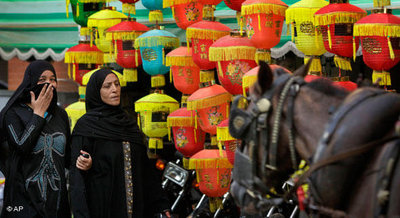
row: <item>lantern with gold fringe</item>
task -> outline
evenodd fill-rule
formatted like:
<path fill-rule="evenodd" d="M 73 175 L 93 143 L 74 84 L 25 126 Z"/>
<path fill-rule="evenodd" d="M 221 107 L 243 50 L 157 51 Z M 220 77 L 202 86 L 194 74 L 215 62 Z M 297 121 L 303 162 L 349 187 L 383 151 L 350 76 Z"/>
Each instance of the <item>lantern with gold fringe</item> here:
<path fill-rule="evenodd" d="M 122 6 L 122 11 L 123 13 L 132 14 L 136 14 L 136 12 L 135 3 L 139 1 L 140 0 L 118 0 L 123 3 Z"/>
<path fill-rule="evenodd" d="M 66 8 L 67 18 L 69 15 L 68 7 L 70 2 L 71 4 L 72 11 L 73 15 L 73 18 L 76 23 L 81 26 L 81 35 L 88 35 L 86 26 L 87 28 L 88 17 L 93 14 L 99 11 L 105 6 L 106 0 L 66 0 Z"/>
<path fill-rule="evenodd" d="M 229 191 L 231 179 L 231 171 L 233 167 L 227 158 L 226 152 L 221 149 L 203 149 L 197 153 L 192 156 L 189 161 L 189 169 L 195 169 L 200 191 L 209 197 L 209 201 L 210 211 L 214 212 L 222 206 L 222 201 L 221 197 L 227 192 Z"/>
<path fill-rule="evenodd" d="M 222 121 L 217 127 L 217 137 L 218 143 L 222 144 L 218 146 L 221 147 L 223 142 L 223 146 L 224 145 L 228 160 L 233 166 L 235 157 L 235 153 L 237 146 L 240 142 L 240 141 L 232 137 L 229 132 L 229 119 Z"/>
<path fill-rule="evenodd" d="M 145 135 L 149 137 L 148 147 L 151 154 L 156 154 L 158 149 L 163 149 L 163 142 L 162 138 L 168 134 L 167 116 L 179 108 L 179 104 L 176 100 L 169 96 L 162 93 L 161 90 L 157 90 L 161 92 L 156 92 L 148 95 L 140 99 L 135 102 L 135 110 L 138 114 L 138 123 L 140 128 Z"/>
<path fill-rule="evenodd" d="M 142 2 L 143 6 L 149 10 L 149 22 L 151 22 L 158 23 L 163 21 L 163 0 L 142 0 Z"/>
<path fill-rule="evenodd" d="M 381 78 L 379 85 L 384 86 L 391 86 L 391 79 L 388 70 L 395 66 L 400 60 L 400 18 L 388 13 L 375 13 L 367 16 L 361 19 L 356 23 L 354 25 L 354 37 L 360 36 L 361 44 L 363 55 L 363 60 L 367 66 L 373 69 L 372 81 L 375 82 L 379 78 Z"/>
<path fill-rule="evenodd" d="M 316 25 L 322 30 L 324 45 L 327 51 L 335 54 L 334 60 L 335 64 L 339 69 L 340 76 L 341 78 L 341 70 L 350 71 L 352 70 L 350 61 L 353 54 L 353 49 L 357 51 L 359 43 L 359 37 L 353 37 L 353 26 L 358 20 L 367 15 L 366 11 L 358 7 L 348 3 L 348 0 L 330 0 L 330 4 L 322 8 L 318 11 L 315 14 Z M 353 38 L 357 46 L 353 48 Z"/>
<path fill-rule="evenodd" d="M 192 25 L 187 28 L 186 33 L 187 43 L 191 42 L 192 49 L 192 53 L 193 61 L 199 66 L 201 71 L 200 76 L 200 82 L 206 82 L 214 79 L 214 73 L 215 63 L 209 60 L 209 48 L 213 43 L 216 40 L 224 36 L 229 34 L 231 28 L 219 22 L 216 22 L 214 18 L 205 18 L 205 19 Z"/>
<path fill-rule="evenodd" d="M 191 50 L 187 49 L 185 45 L 181 47 L 177 48 L 167 54 L 166 59 L 166 66 L 170 66 L 170 72 L 174 82 L 174 85 L 177 90 L 181 92 L 185 95 L 189 95 L 196 91 L 199 87 L 200 79 L 199 68 L 194 62 L 192 58 Z"/>
<path fill-rule="evenodd" d="M 244 2 L 243 1 L 241 11 L 242 15 L 246 20 L 246 28 L 247 34 L 251 39 L 252 43 L 257 47 L 256 57 L 256 61 L 262 60 L 269 63 L 271 62 L 271 53 L 270 49 L 278 44 L 280 41 L 284 19 L 285 17 L 285 12 L 288 7 L 285 3 L 280 0 L 248 0 Z"/>
<path fill-rule="evenodd" d="M 217 62 L 217 69 L 219 81 L 226 90 L 233 95 L 242 94 L 242 78 L 245 73 L 256 66 L 255 57 L 256 48 L 247 37 L 245 34 L 242 34 L 238 31 L 231 31 L 230 35 L 225 36 L 219 39 L 212 44 L 209 50 L 209 60 Z"/>
<path fill-rule="evenodd" d="M 173 34 L 169 32 L 164 30 L 155 29 L 147 32 L 138 37 L 135 41 L 135 47 L 136 49 L 140 48 L 140 52 L 143 64 L 143 68 L 147 74 L 151 75 L 151 87 L 161 87 L 165 85 L 165 81 L 164 74 L 168 73 L 170 68 L 166 66 L 166 54 L 173 49 L 179 47 L 179 38 Z"/>
<path fill-rule="evenodd" d="M 182 29 L 186 30 L 187 27 L 193 24 L 202 20 L 203 9 L 203 5 L 197 1 L 195 0 L 164 0 L 163 3 L 163 7 L 165 8 L 167 7 L 171 7 L 173 17 L 175 20 L 178 27 Z"/>
<path fill-rule="evenodd" d="M 94 45 L 90 45 L 89 41 L 80 41 L 79 44 L 70 48 L 66 51 L 64 60 L 68 65 L 68 76 L 81 85 L 82 85 L 82 77 L 88 72 L 92 70 L 97 68 L 99 65 L 103 64 L 103 53 Z M 72 67 L 72 73 L 71 70 L 71 65 Z"/>
<path fill-rule="evenodd" d="M 190 111 L 188 111 L 186 107 L 182 107 L 168 115 L 167 122 L 168 128 L 172 128 L 173 137 L 175 145 L 176 150 L 183 154 L 186 157 L 190 157 L 196 153 L 204 148 L 205 136 L 205 132 L 200 129 L 195 129 L 195 120 Z M 169 131 L 169 138 L 171 135 Z"/>
<path fill-rule="evenodd" d="M 96 13 L 90 16 L 88 20 L 88 27 L 90 32 L 90 35 L 94 35 L 95 37 L 94 41 L 96 45 L 104 54 L 104 63 L 115 63 L 116 59 L 113 53 L 114 52 L 113 45 L 111 41 L 106 39 L 106 30 L 111 27 L 121 22 L 122 20 L 127 18 L 127 16 L 120 12 L 116 11 L 114 7 L 109 7 Z"/>
<path fill-rule="evenodd" d="M 142 62 L 140 55 L 140 51 L 134 48 L 134 43 L 136 38 L 150 29 L 146 26 L 137 22 L 135 18 L 130 18 L 124 21 L 109 28 L 106 32 L 106 39 L 114 41 L 114 47 L 116 55 L 116 60 L 117 64 L 124 68 L 123 72 L 124 78 L 126 82 L 137 82 L 137 72 L 136 68 L 140 66 Z"/>
<path fill-rule="evenodd" d="M 309 70 L 309 74 L 316 74 L 320 75 L 322 70 L 320 59 L 315 56 L 320 56 L 326 52 L 323 42 L 321 32 L 316 29 L 314 18 L 314 13 L 324 6 L 328 5 L 328 2 L 324 0 L 302 0 L 290 6 L 286 11 L 286 23 L 291 24 L 292 40 L 294 40 L 297 49 L 298 49 L 306 55 L 304 59 L 304 63 L 307 63 L 310 57 L 308 56 L 314 56 L 312 63 Z"/>

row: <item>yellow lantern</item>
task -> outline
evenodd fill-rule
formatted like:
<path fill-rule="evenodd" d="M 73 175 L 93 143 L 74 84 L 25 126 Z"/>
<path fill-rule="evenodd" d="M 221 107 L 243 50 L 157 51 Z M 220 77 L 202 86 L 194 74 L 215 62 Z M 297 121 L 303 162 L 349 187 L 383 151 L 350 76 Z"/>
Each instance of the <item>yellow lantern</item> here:
<path fill-rule="evenodd" d="M 315 26 L 314 13 L 323 7 L 329 4 L 326 0 L 302 0 L 290 6 L 286 11 L 286 23 L 291 25 L 291 29 L 292 41 L 294 40 L 297 48 L 306 55 L 304 59 L 304 63 L 306 64 L 310 58 L 310 56 L 320 56 L 326 52 L 323 41 L 321 32 L 317 30 Z M 320 76 L 321 70 L 321 63 L 319 58 L 314 57 L 311 64 L 309 72 L 310 74 L 316 73 Z"/>
<path fill-rule="evenodd" d="M 138 122 L 139 126 L 144 134 L 149 137 L 149 142 L 148 146 L 150 153 L 155 154 L 159 149 L 163 149 L 163 144 L 162 137 L 166 136 L 168 133 L 167 118 L 169 114 L 173 112 L 179 108 L 179 102 L 167 95 L 162 93 L 159 89 L 157 92 L 148 95 L 140 99 L 135 102 L 135 110 L 138 114 Z"/>

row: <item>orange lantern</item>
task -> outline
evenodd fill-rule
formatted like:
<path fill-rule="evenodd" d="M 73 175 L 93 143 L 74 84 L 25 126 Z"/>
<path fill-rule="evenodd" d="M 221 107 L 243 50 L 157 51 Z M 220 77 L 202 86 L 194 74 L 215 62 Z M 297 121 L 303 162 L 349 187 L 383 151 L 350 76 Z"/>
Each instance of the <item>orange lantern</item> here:
<path fill-rule="evenodd" d="M 116 60 L 117 64 L 124 68 L 123 74 L 126 82 L 137 82 L 137 72 L 136 68 L 142 64 L 140 53 L 139 49 L 134 49 L 134 43 L 136 38 L 144 33 L 150 29 L 146 26 L 137 22 L 135 18 L 130 18 L 127 20 L 125 20 L 120 23 L 113 26 L 106 30 L 106 39 L 114 41 L 114 54 L 116 54 Z"/>
<path fill-rule="evenodd" d="M 82 85 L 82 77 L 88 72 L 95 69 L 100 65 L 103 64 L 103 52 L 94 45 L 90 45 L 90 41 L 79 41 L 79 44 L 68 49 L 65 54 L 65 61 L 68 65 L 68 75 L 75 81 Z M 72 66 L 72 76 L 71 73 L 71 64 Z"/>
<path fill-rule="evenodd" d="M 186 28 L 192 24 L 193 24 L 202 20 L 203 10 L 203 5 L 197 1 L 193 0 L 164 0 L 163 2 L 163 6 L 164 8 L 169 7 L 171 7 L 173 18 L 175 19 L 177 26 L 181 28 L 182 29 L 186 30 Z"/>
<path fill-rule="evenodd" d="M 285 16 L 285 12 L 288 7 L 285 3 L 280 0 L 248 0 L 243 2 L 241 12 L 246 20 L 246 24 L 247 34 L 251 39 L 254 45 L 257 47 L 256 60 L 262 60 L 271 63 L 271 53 L 270 49 L 278 44 L 280 41 L 283 24 Z"/>
<path fill-rule="evenodd" d="M 230 34 L 219 39 L 213 43 L 209 50 L 209 56 L 210 60 L 218 63 L 217 72 L 218 70 L 218 77 L 221 84 L 225 89 L 233 95 L 242 94 L 242 76 L 248 71 L 256 66 L 255 57 L 256 48 L 246 36 L 247 35 L 241 35 L 239 31 L 232 31 Z"/>
<path fill-rule="evenodd" d="M 239 140 L 236 139 L 231 136 L 229 132 L 229 119 L 222 121 L 217 127 L 217 139 L 219 143 L 224 143 L 224 145 L 227 156 L 228 161 L 233 165 L 234 163 L 235 153 L 238 143 L 239 145 Z M 219 147 L 222 147 L 222 145 L 219 145 Z"/>

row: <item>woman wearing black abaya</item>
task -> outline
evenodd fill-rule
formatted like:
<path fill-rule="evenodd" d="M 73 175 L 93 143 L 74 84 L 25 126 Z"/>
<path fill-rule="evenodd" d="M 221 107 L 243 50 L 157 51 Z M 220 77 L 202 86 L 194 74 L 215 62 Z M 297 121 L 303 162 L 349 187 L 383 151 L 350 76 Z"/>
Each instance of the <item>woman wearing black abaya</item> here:
<path fill-rule="evenodd" d="M 4 195 L 4 205 L 1 217 L 70 217 L 70 213 L 66 187 L 65 168 L 70 162 L 68 142 L 70 131 L 67 115 L 65 111 L 57 106 L 57 96 L 56 89 L 57 83 L 55 70 L 51 64 L 45 61 L 34 61 L 26 69 L 23 81 L 8 102 L 1 112 L 0 126 L 7 140 L 10 151 L 6 164 L 6 181 Z"/>
<path fill-rule="evenodd" d="M 73 132 L 71 148 L 70 189 L 72 211 L 75 218 L 84 217 L 106 218 L 143 217 L 151 217 L 155 214 L 165 210 L 168 206 L 166 199 L 162 193 L 160 181 L 156 174 L 154 164 L 149 161 L 146 154 L 146 148 L 143 142 L 142 136 L 134 120 L 129 118 L 120 106 L 120 98 L 121 88 L 117 76 L 108 69 L 100 69 L 91 76 L 86 89 L 86 114 L 78 120 Z M 93 159 L 92 167 L 87 171 L 77 170 L 75 162 L 80 154 L 81 149 L 87 151 Z"/>

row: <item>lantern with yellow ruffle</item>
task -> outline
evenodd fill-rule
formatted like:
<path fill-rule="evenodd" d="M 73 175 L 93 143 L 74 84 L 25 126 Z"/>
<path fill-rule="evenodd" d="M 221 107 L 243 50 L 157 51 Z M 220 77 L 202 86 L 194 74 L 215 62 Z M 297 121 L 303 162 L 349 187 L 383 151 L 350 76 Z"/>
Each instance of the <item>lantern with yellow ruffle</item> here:
<path fill-rule="evenodd" d="M 242 78 L 245 73 L 256 66 L 255 58 L 256 48 L 247 37 L 244 33 L 241 35 L 239 31 L 232 31 L 230 34 L 219 39 L 212 44 L 209 50 L 209 60 L 217 62 L 217 66 L 218 78 L 221 84 L 227 91 L 233 95 L 242 94 Z"/>
<path fill-rule="evenodd" d="M 242 15 L 246 20 L 246 28 L 247 34 L 251 39 L 252 43 L 257 47 L 256 57 L 256 61 L 262 60 L 269 63 L 271 62 L 271 53 L 270 49 L 278 44 L 280 41 L 284 19 L 285 17 L 285 12 L 288 7 L 285 3 L 280 0 L 248 0 L 243 2 L 241 11 Z"/>
<path fill-rule="evenodd" d="M 195 64 L 192 58 L 191 50 L 189 50 L 184 46 L 177 48 L 167 54 L 166 59 L 166 66 L 170 66 L 170 72 L 173 79 L 175 88 L 181 92 L 185 95 L 189 95 L 199 89 L 200 77 L 199 71 L 200 71 L 199 67 Z"/>
<path fill-rule="evenodd" d="M 191 25 L 187 28 L 186 33 L 187 43 L 191 42 L 192 52 L 193 61 L 197 64 L 202 72 L 200 74 L 200 82 L 206 82 L 214 79 L 214 73 L 215 63 L 209 60 L 209 48 L 213 43 L 216 40 L 224 36 L 229 34 L 231 28 L 219 22 L 217 22 L 212 18 L 208 18 L 201 21 Z"/>
<path fill-rule="evenodd" d="M 229 132 L 229 119 L 222 121 L 217 127 L 217 137 L 218 143 L 222 143 L 223 143 L 227 156 L 228 161 L 233 165 L 234 164 L 235 154 L 236 149 L 238 144 L 240 143 L 239 140 L 236 139 L 231 136 Z M 221 145 L 218 147 L 222 147 L 222 144 Z"/>
<path fill-rule="evenodd" d="M 125 81 L 130 82 L 137 82 L 137 72 L 136 68 L 140 66 L 142 62 L 140 55 L 140 51 L 134 48 L 134 43 L 136 38 L 149 30 L 150 29 L 146 26 L 137 22 L 135 18 L 130 18 L 115 25 L 106 30 L 106 39 L 114 41 L 114 52 L 116 55 L 116 60 L 117 64 L 124 68 L 123 73 Z"/>
<path fill-rule="evenodd" d="M 103 53 L 94 45 L 90 45 L 89 41 L 80 41 L 79 44 L 70 48 L 66 51 L 64 60 L 68 65 L 68 71 L 69 77 L 81 85 L 82 85 L 82 77 L 88 72 L 94 69 L 98 68 L 99 65 L 103 64 Z M 71 71 L 71 65 L 72 67 L 72 74 Z"/>
<path fill-rule="evenodd" d="M 143 6 L 149 10 L 150 10 L 148 15 L 149 17 L 149 22 L 156 22 L 154 23 L 162 22 L 163 20 L 163 0 L 142 0 L 142 2 Z"/>
<path fill-rule="evenodd" d="M 115 63 L 116 60 L 113 54 L 114 51 L 112 42 L 106 38 L 106 30 L 111 27 L 121 22 L 122 20 L 128 17 L 124 14 L 115 10 L 116 8 L 110 7 L 95 13 L 91 15 L 88 20 L 88 27 L 91 35 L 95 35 L 94 41 L 96 45 L 104 54 L 104 63 Z"/>
<path fill-rule="evenodd" d="M 322 38 L 321 32 L 316 29 L 314 18 L 314 13 L 324 6 L 328 5 L 328 2 L 324 0 L 302 0 L 290 6 L 286 11 L 286 23 L 291 25 L 292 40 L 294 40 L 297 49 L 298 49 L 306 55 L 304 59 L 304 63 L 307 63 L 310 58 L 310 56 L 314 56 L 309 70 L 309 74 L 315 74 L 320 75 L 322 70 L 320 58 L 315 56 L 320 56 L 326 52 Z"/>
<path fill-rule="evenodd" d="M 204 148 L 205 136 L 205 132 L 200 129 L 195 128 L 195 120 L 190 111 L 188 111 L 186 107 L 183 107 L 169 114 L 167 118 L 167 122 L 168 128 L 172 128 L 173 137 L 175 145 L 176 150 L 183 154 L 186 157 L 190 157 L 196 153 Z M 169 135 L 170 138 L 170 132 Z"/>
<path fill-rule="evenodd" d="M 165 57 L 168 52 L 178 47 L 179 47 L 179 38 L 173 34 L 169 32 L 164 30 L 155 29 L 145 33 L 138 37 L 135 41 L 135 47 L 136 49 L 140 48 L 140 51 L 143 64 L 144 71 L 151 76 L 151 87 L 161 87 L 165 85 L 165 81 L 164 74 L 168 73 L 170 68 L 166 66 Z"/>
<path fill-rule="evenodd" d="M 227 158 L 226 152 L 220 149 L 203 149 L 197 153 L 192 156 L 189 161 L 189 169 L 195 169 L 200 191 L 209 197 L 210 212 L 214 212 L 222 206 L 222 202 L 221 198 L 225 193 L 229 191 L 231 179 L 231 171 L 233 167 Z"/>
<path fill-rule="evenodd" d="M 391 79 L 388 70 L 395 66 L 400 60 L 400 18 L 388 13 L 376 13 L 364 17 L 354 24 L 354 37 L 360 37 L 363 56 L 363 60 L 367 66 L 373 69 L 372 81 L 375 82 L 379 78 L 381 78 L 379 85 L 384 86 L 391 86 Z"/>
<path fill-rule="evenodd" d="M 334 61 L 339 70 L 340 76 L 341 78 L 341 70 L 350 71 L 352 70 L 350 61 L 353 54 L 358 48 L 359 42 L 359 37 L 353 37 L 353 24 L 367 15 L 366 11 L 358 7 L 348 3 L 348 0 L 330 0 L 330 4 L 322 8 L 315 13 L 315 17 L 316 25 L 319 26 L 322 32 L 323 36 L 324 45 L 327 51 L 335 54 Z M 354 38 L 356 46 L 353 49 L 353 38 Z"/>
<path fill-rule="evenodd" d="M 173 17 L 175 20 L 178 27 L 182 29 L 186 30 L 186 28 L 192 24 L 193 24 L 202 20 L 203 9 L 203 5 L 197 1 L 195 0 L 164 0 L 163 2 L 163 6 L 164 8 L 169 7 L 171 7 Z"/>
<path fill-rule="evenodd" d="M 176 100 L 169 96 L 160 92 L 155 92 L 144 97 L 140 99 L 135 102 L 135 110 L 138 114 L 138 120 L 139 126 L 142 131 L 145 135 L 149 137 L 148 146 L 150 153 L 156 154 L 158 149 L 163 149 L 163 142 L 162 138 L 168 134 L 167 116 L 179 108 L 179 104 Z"/>
<path fill-rule="evenodd" d="M 139 1 L 140 0 L 118 0 L 123 3 L 122 6 L 122 11 L 123 13 L 132 14 L 136 14 L 136 12 L 135 3 Z"/>

